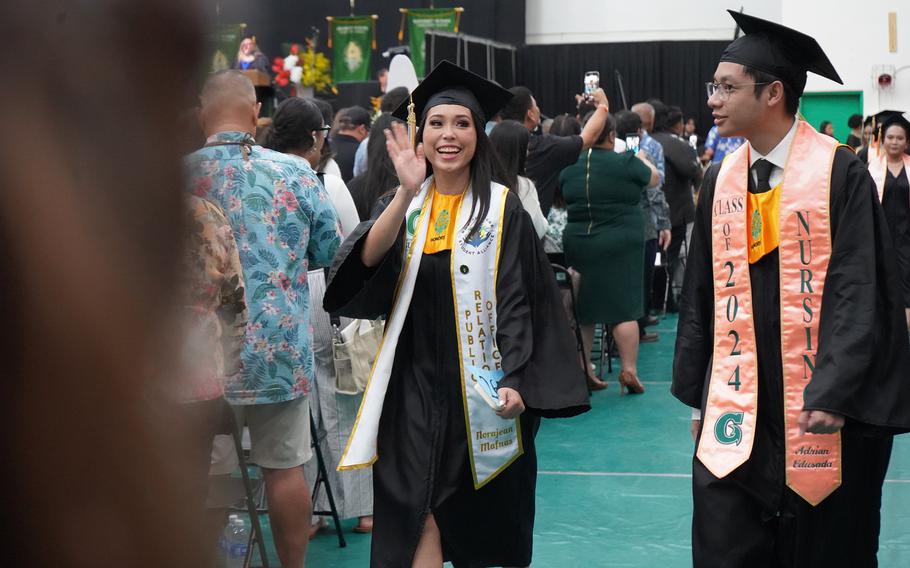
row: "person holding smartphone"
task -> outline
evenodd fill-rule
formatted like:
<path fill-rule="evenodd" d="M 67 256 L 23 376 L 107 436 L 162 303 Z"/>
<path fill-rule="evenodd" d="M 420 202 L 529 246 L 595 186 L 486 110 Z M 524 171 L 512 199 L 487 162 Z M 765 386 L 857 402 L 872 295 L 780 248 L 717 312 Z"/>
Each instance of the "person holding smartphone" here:
<path fill-rule="evenodd" d="M 374 522 L 371 567 L 440 566 L 447 560 L 458 566 L 529 566 L 531 561 L 536 475 L 534 440 L 540 417 L 568 417 L 590 409 L 585 379 L 551 269 L 531 221 L 515 193 L 497 182 L 504 179 L 483 126 L 512 96 L 507 90 L 444 60 L 424 80 L 392 116 L 414 120 L 413 140 L 400 122 L 383 133 L 401 186 L 375 208 L 372 220 L 361 223 L 343 243 L 333 264 L 323 306 L 329 311 L 343 316 L 372 319 L 386 315 L 385 334 L 340 469 L 374 467 Z"/>

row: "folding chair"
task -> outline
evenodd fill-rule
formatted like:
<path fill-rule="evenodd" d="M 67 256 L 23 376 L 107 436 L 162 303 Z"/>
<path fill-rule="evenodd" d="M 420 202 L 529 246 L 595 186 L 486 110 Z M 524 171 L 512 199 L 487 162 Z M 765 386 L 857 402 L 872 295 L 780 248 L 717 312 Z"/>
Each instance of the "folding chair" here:
<path fill-rule="evenodd" d="M 599 369 L 603 369 L 604 360 L 606 356 L 607 364 L 607 372 L 611 374 L 613 370 L 612 363 L 615 341 L 611 333 L 607 324 L 600 324 L 599 360 Z"/>
<path fill-rule="evenodd" d="M 576 338 L 578 354 L 586 364 L 589 360 L 588 354 L 584 352 L 584 345 L 578 320 L 576 298 L 571 273 L 567 268 L 559 264 L 551 263 L 557 284 L 561 291 L 564 299 L 563 303 L 569 317 L 570 323 Z M 598 370 L 602 371 L 605 357 L 607 357 L 608 372 L 612 374 L 612 347 L 613 343 L 612 336 L 607 328 L 603 324 L 601 336 L 599 363 Z M 564 300 L 568 298 L 568 303 Z"/>
<path fill-rule="evenodd" d="M 314 419 L 311 411 L 310 416 L 310 424 L 312 444 L 317 462 L 317 474 L 316 479 L 313 485 L 312 496 L 312 500 L 314 507 L 317 500 L 317 496 L 320 486 L 324 486 L 330 511 L 323 511 L 313 510 L 313 515 L 322 516 L 331 516 L 337 533 L 340 548 L 346 547 L 346 542 L 340 522 L 326 467 L 320 445 L 320 441 Z"/>
<path fill-rule="evenodd" d="M 254 487 L 248 471 L 248 464 L 242 440 L 243 435 L 233 410 L 229 404 L 224 400 L 222 427 L 221 433 L 231 435 L 233 440 L 243 484 L 245 507 L 230 507 L 231 510 L 241 511 L 245 510 L 249 516 L 251 525 L 248 542 L 246 557 L 244 561 L 244 568 L 249 568 L 251 564 L 254 546 L 258 548 L 262 568 L 269 568 L 269 564 L 259 514 L 264 511 L 262 504 L 264 494 L 261 480 L 258 486 Z M 260 496 L 260 504 L 256 502 L 257 490 Z"/>

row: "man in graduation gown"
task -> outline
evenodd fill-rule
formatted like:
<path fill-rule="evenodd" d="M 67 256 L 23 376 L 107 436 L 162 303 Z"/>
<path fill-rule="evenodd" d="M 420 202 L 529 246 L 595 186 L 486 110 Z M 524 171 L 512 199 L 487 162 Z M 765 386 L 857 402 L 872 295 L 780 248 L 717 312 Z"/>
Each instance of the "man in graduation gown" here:
<path fill-rule="evenodd" d="M 695 567 L 853 566 L 875 566 L 882 484 L 890 453 L 890 435 L 910 430 L 910 384 L 905 377 L 910 357 L 901 291 L 886 224 L 872 180 L 850 149 L 825 141 L 809 126 L 795 117 L 808 70 L 840 82 L 836 72 L 814 39 L 769 21 L 731 12 L 745 34 L 728 46 L 707 89 L 716 124 L 723 136 L 744 136 L 749 142 L 707 172 L 701 188 L 681 304 L 671 392 L 694 410 L 692 428 L 698 442 L 693 465 L 693 555 Z"/>

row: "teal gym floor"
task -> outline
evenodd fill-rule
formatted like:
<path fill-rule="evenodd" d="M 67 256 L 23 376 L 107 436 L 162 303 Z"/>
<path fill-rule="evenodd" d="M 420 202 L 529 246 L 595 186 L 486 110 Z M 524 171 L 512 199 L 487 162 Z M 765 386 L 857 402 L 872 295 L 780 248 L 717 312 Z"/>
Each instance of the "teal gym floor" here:
<path fill-rule="evenodd" d="M 693 445 L 689 433 L 690 410 L 669 394 L 676 317 L 666 317 L 655 329 L 661 337 L 657 343 L 642 345 L 638 370 L 647 390 L 642 396 L 620 396 L 616 377 L 619 370 L 602 376 L 611 383 L 608 389 L 592 395 L 592 411 L 570 420 L 544 420 L 537 438 L 539 465 L 533 563 L 534 568 L 611 567 L 634 568 L 682 568 L 690 566 L 690 524 L 691 512 L 690 471 Z M 910 436 L 897 437 L 890 469 L 884 489 L 879 561 L 882 568 L 906 568 L 910 561 Z M 356 519 L 344 522 L 347 548 L 339 548 L 334 530 L 324 531 L 311 542 L 306 565 L 312 568 L 367 567 L 369 562 L 370 536 L 352 533 Z"/>

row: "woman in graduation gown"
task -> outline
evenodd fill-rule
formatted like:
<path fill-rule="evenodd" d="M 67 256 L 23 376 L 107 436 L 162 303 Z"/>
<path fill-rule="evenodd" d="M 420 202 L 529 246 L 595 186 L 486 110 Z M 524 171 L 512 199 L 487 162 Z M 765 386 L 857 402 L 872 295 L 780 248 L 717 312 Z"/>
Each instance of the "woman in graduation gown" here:
<path fill-rule="evenodd" d="M 342 467 L 374 463 L 375 519 L 371 567 L 441 566 L 445 559 L 457 567 L 526 566 L 531 562 L 536 476 L 534 438 L 540 417 L 572 416 L 590 409 L 586 384 L 550 268 L 533 227 L 517 196 L 492 181 L 496 165 L 482 125 L 512 97 L 507 91 L 446 61 L 442 62 L 411 95 L 420 123 L 416 149 L 400 123 L 384 133 L 401 185 L 393 195 L 381 200 L 370 220 L 361 224 L 340 248 L 332 268 L 324 307 L 348 317 L 371 318 L 387 315 L 385 335 Z M 476 305 L 492 303 L 496 309 L 483 317 L 496 322 L 493 358 L 501 358 L 500 374 L 471 366 L 471 359 L 494 342 L 465 344 L 465 335 L 474 332 L 460 320 L 464 312 L 473 321 L 474 302 L 464 311 L 463 295 L 480 298 L 484 290 L 495 290 Z M 482 442 L 505 431 L 516 438 L 501 441 L 511 453 L 489 466 L 484 448 L 500 446 Z M 493 382 L 485 403 L 477 404 L 476 387 L 484 378 Z M 498 246 L 493 267 L 482 265 L 480 250 Z M 489 424 L 494 424 L 492 432 L 475 429 L 475 422 Z M 394 113 L 403 120 L 408 112 L 405 103 Z"/>
<path fill-rule="evenodd" d="M 910 139 L 910 122 L 902 115 L 896 113 L 883 123 L 880 149 L 884 150 L 880 155 L 874 151 L 869 153 L 869 170 L 876 185 L 890 233 L 893 240 L 898 268 L 901 277 L 904 303 L 908 323 L 910 327 L 910 183 L 908 179 L 910 167 L 910 157 L 906 153 Z"/>

